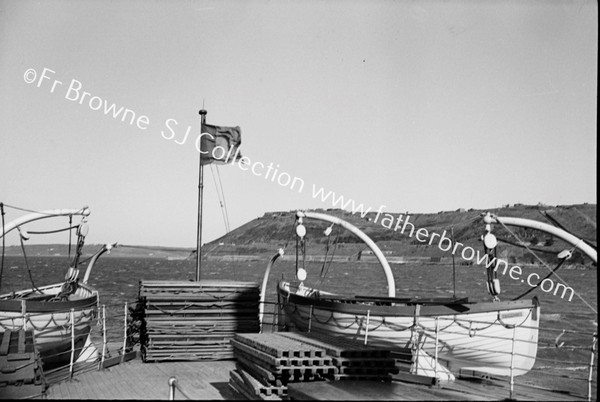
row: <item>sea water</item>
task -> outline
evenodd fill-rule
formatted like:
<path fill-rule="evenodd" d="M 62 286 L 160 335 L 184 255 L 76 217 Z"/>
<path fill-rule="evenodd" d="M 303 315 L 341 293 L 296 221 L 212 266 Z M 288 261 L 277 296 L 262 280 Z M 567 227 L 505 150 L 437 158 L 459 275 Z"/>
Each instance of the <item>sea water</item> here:
<path fill-rule="evenodd" d="M 536 289 L 526 297 L 538 297 L 541 307 L 538 358 L 531 375 L 537 378 L 536 383 L 545 382 L 556 385 L 556 378 L 545 379 L 548 373 L 553 373 L 568 382 L 571 376 L 587 378 L 593 334 L 597 332 L 597 303 L 597 270 L 578 267 L 570 269 L 562 268 L 553 280 L 574 288 L 576 294 L 571 300 Z M 107 306 L 108 316 L 122 314 L 125 302 L 132 306 L 137 302 L 140 280 L 195 280 L 196 264 L 194 260 L 170 260 L 164 259 L 103 257 L 96 263 L 88 283 L 99 291 L 101 305 Z M 424 265 L 390 264 L 394 277 L 397 297 L 468 297 L 470 301 L 492 301 L 485 284 L 486 276 L 485 269 L 475 266 Z M 388 296 L 385 273 L 377 263 L 355 262 L 326 264 L 314 262 L 304 266 L 308 273 L 305 285 L 332 292 L 368 296 Z M 36 287 L 61 282 L 69 263 L 68 257 L 29 257 L 26 265 L 22 257 L 4 257 L 1 293 L 31 288 L 31 278 Z M 250 281 L 261 285 L 268 260 L 263 262 L 253 261 L 240 262 L 202 261 L 201 279 L 216 280 Z M 283 277 L 292 280 L 296 269 L 294 262 L 276 262 L 270 272 L 266 295 L 267 301 L 276 302 L 276 282 Z M 510 300 L 528 290 L 527 284 L 500 275 L 502 287 L 501 300 Z M 536 272 L 543 278 L 549 271 L 546 266 L 523 267 L 525 273 Z M 119 331 L 123 324 L 121 319 L 106 323 L 113 330 Z M 575 392 L 585 394 L 588 386 L 578 381 Z M 565 334 L 556 339 L 563 329 Z"/>

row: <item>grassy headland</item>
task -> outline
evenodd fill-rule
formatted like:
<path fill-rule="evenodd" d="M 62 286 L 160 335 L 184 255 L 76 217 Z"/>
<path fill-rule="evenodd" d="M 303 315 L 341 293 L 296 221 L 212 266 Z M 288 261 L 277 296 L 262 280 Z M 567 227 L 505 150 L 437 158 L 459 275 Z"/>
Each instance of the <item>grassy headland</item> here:
<path fill-rule="evenodd" d="M 383 212 L 396 218 L 401 213 L 417 229 L 423 228 L 430 232 L 447 237 L 477 250 L 482 248 L 480 239 L 485 230 L 481 215 L 488 211 L 496 215 L 525 218 L 561 225 L 573 234 L 587 241 L 595 247 L 597 239 L 596 204 L 585 204 L 558 206 L 516 204 L 488 210 L 464 209 L 421 214 L 408 211 L 393 213 Z M 294 233 L 295 211 L 269 212 L 233 230 L 224 236 L 204 245 L 202 252 L 203 258 L 214 260 L 263 260 L 270 257 L 282 246 L 289 255 L 295 253 L 295 240 Z M 329 210 L 318 209 L 313 211 L 330 214 L 345 220 L 362 230 L 376 242 L 391 262 L 451 263 L 452 252 L 441 250 L 437 242 L 419 241 L 414 234 L 410 235 L 410 226 L 402 233 L 402 225 L 395 231 L 393 225 L 383 222 L 383 214 L 378 217 L 374 211 L 363 216 L 339 209 Z M 307 254 L 317 259 L 327 254 L 330 259 L 332 254 L 337 261 L 344 261 L 370 258 L 363 243 L 351 233 L 340 228 L 335 229 L 328 238 L 323 233 L 328 223 L 311 220 L 306 220 L 308 246 Z M 569 247 L 566 243 L 552 236 L 532 229 L 510 228 L 513 233 L 539 256 L 547 262 L 555 262 L 557 253 Z M 195 258 L 195 251 L 190 248 L 138 246 L 134 247 L 118 247 L 102 258 L 116 257 L 181 259 Z M 518 246 L 519 240 L 497 223 L 492 230 L 500 241 L 500 257 L 525 263 L 536 263 L 536 258 L 524 248 Z M 68 254 L 68 245 L 63 244 L 27 245 L 28 256 L 64 256 Z M 592 265 L 580 253 L 576 253 L 570 261 L 571 265 Z M 5 248 L 5 255 L 21 255 L 20 246 L 10 246 Z M 100 245 L 85 245 L 84 254 L 89 255 L 96 251 Z M 456 254 L 456 264 L 465 263 Z"/>

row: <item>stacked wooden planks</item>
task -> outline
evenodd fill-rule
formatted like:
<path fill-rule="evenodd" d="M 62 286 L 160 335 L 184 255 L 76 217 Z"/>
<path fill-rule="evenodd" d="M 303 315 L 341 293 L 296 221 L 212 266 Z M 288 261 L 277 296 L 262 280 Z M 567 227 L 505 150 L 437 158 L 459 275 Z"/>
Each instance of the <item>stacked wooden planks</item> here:
<path fill-rule="evenodd" d="M 280 399 L 287 396 L 287 387 L 289 383 L 332 380 L 376 380 L 391 381 L 391 373 L 396 372 L 395 361 L 390 355 L 390 351 L 366 346 L 358 342 L 351 342 L 333 337 L 314 336 L 310 334 L 284 333 L 265 334 L 237 334 L 232 341 L 235 356 L 237 360 L 236 367 L 230 374 L 230 386 L 248 399 Z"/>
<path fill-rule="evenodd" d="M 42 365 L 39 355 L 34 343 L 33 330 L 21 330 L 15 331 L 5 330 L 0 337 L 0 399 L 15 399 L 40 397 L 44 392 L 46 388 L 46 382 L 43 374 Z"/>
<path fill-rule="evenodd" d="M 255 333 L 259 331 L 259 287 L 257 283 L 228 281 L 202 281 L 196 282 L 174 281 L 140 281 L 139 301 L 143 306 L 143 319 L 141 331 L 142 353 L 144 361 L 184 360 L 220 360 L 233 358 L 233 348 L 230 341 L 236 333 Z"/>

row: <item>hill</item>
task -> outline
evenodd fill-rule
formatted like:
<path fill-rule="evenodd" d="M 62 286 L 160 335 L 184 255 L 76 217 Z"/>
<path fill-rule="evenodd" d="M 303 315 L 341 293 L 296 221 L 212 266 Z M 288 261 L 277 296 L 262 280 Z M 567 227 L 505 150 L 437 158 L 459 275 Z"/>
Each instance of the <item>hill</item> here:
<path fill-rule="evenodd" d="M 425 258 L 449 258 L 451 254 L 440 249 L 435 242 L 419 241 L 415 232 L 421 228 L 426 229 L 429 234 L 434 233 L 453 239 L 453 244 L 459 243 L 477 249 L 482 247 L 480 239 L 485 230 L 482 215 L 487 211 L 499 216 L 516 217 L 531 219 L 562 226 L 571 233 L 586 240 L 595 247 L 597 234 L 595 204 L 584 204 L 563 206 L 531 205 L 518 204 L 497 209 L 444 211 L 433 214 L 403 213 L 403 221 L 414 225 L 414 232 L 410 233 L 411 225 L 401 225 L 395 230 L 397 220 L 390 224 L 392 218 L 397 219 L 398 213 L 390 213 L 387 221 L 384 220 L 386 211 L 378 217 L 376 212 L 371 212 L 363 216 L 339 209 L 331 210 L 318 209 L 313 211 L 328 214 L 346 220 L 370 236 L 388 256 L 421 256 Z M 262 216 L 243 225 L 205 246 L 202 254 L 215 255 L 272 255 L 280 247 L 288 247 L 288 252 L 295 247 L 294 227 L 296 211 L 280 212 L 267 212 Z M 522 248 L 515 245 L 520 243 L 515 236 L 546 259 L 553 260 L 556 254 L 569 246 L 562 241 L 537 230 L 510 227 L 510 232 L 499 225 L 494 225 L 493 232 L 499 239 L 506 257 L 520 258 L 528 262 L 535 262 L 535 257 Z M 329 238 L 322 233 L 329 224 L 308 219 L 305 223 L 308 243 L 312 246 L 308 253 L 312 255 L 323 255 L 328 242 L 337 244 L 336 255 L 353 256 L 365 248 L 362 242 L 350 232 L 333 233 Z M 576 253 L 571 263 L 584 263 L 583 257 Z"/>
<path fill-rule="evenodd" d="M 454 244 L 459 243 L 477 250 L 482 248 L 480 239 L 485 230 L 482 215 L 487 212 L 502 216 L 526 218 L 560 225 L 573 234 L 586 240 L 595 247 L 597 239 L 596 204 L 585 204 L 558 206 L 516 204 L 511 206 L 486 210 L 464 209 L 427 214 L 403 212 L 403 221 L 415 226 L 412 235 L 408 224 L 402 234 L 403 224 L 394 230 L 395 224 L 390 223 L 391 218 L 396 219 L 400 213 L 384 213 L 378 217 L 376 212 L 371 212 L 363 216 L 339 209 L 331 210 L 318 209 L 313 211 L 329 214 L 345 220 L 362 230 L 378 244 L 391 262 L 425 261 L 447 263 L 451 261 L 452 253 L 440 249 L 437 242 L 419 241 L 416 235 L 417 229 L 425 229 L 430 234 L 435 233 L 452 239 Z M 288 255 L 295 254 L 295 211 L 277 211 L 267 213 L 237 228 L 218 239 L 203 245 L 203 258 L 222 260 L 266 260 L 282 246 Z M 517 246 L 519 242 L 513 234 L 546 261 L 554 261 L 557 253 L 571 247 L 550 235 L 531 229 L 511 228 L 512 234 L 499 225 L 494 225 L 493 231 L 500 241 L 499 251 L 503 253 L 503 258 L 524 263 L 536 263 L 536 258 L 529 251 Z M 331 251 L 335 249 L 335 257 L 341 260 L 355 259 L 365 251 L 365 245 L 353 234 L 340 228 L 335 229 L 329 238 L 322 233 L 328 225 L 324 222 L 306 219 L 307 237 L 307 254 L 315 258 L 324 257 L 328 243 Z M 141 246 L 119 246 L 102 258 L 118 257 L 141 258 L 195 259 L 195 250 L 188 248 Z M 60 244 L 44 245 L 27 245 L 27 256 L 65 256 L 69 254 L 68 245 Z M 570 263 L 590 265 L 590 260 L 576 253 Z M 20 246 L 10 246 L 5 248 L 5 255 L 22 255 Z M 99 249 L 101 245 L 84 246 L 84 255 L 90 255 Z"/>
<path fill-rule="evenodd" d="M 190 256 L 194 250 L 187 248 L 144 246 L 125 246 L 119 245 L 107 253 L 103 254 L 102 258 L 120 257 L 121 258 L 155 258 L 184 259 Z M 69 255 L 74 256 L 75 249 L 75 245 L 71 246 L 70 252 L 67 244 L 26 244 L 25 248 L 27 257 L 64 257 Z M 84 245 L 82 254 L 84 258 L 97 252 L 104 245 L 100 244 L 88 244 Z M 14 245 L 5 247 L 5 256 L 23 256 L 21 246 Z"/>

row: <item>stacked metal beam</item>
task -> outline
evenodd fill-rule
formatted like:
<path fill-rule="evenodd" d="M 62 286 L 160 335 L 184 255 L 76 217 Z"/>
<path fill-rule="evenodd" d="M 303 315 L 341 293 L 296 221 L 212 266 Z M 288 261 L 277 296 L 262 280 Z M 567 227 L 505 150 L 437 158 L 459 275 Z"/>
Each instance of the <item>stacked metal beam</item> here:
<path fill-rule="evenodd" d="M 391 373 L 396 372 L 395 361 L 390 355 L 390 351 L 366 346 L 356 342 L 350 342 L 337 338 L 314 338 L 309 334 L 285 333 L 273 333 L 269 334 L 238 334 L 232 340 L 234 354 L 237 360 L 236 369 L 231 372 L 229 384 L 241 394 L 250 399 L 278 399 L 287 396 L 287 384 L 298 382 L 335 380 L 391 380 Z"/>
<path fill-rule="evenodd" d="M 297 340 L 318 347 L 323 348 L 332 358 L 333 364 L 337 367 L 339 372 L 328 379 L 337 380 L 368 380 L 391 381 L 391 374 L 397 373 L 396 360 L 392 355 L 391 349 L 366 345 L 364 343 L 337 336 L 315 333 L 306 333 L 282 332 L 280 335 L 287 338 Z"/>
<path fill-rule="evenodd" d="M 34 343 L 33 330 L 21 330 L 15 331 L 5 330 L 0 336 L 0 399 L 11 399 L 32 398 L 41 397 L 46 388 L 46 382 L 44 378 L 41 361 L 37 350 Z"/>
<path fill-rule="evenodd" d="M 259 286 L 255 282 L 213 281 L 185 282 L 180 281 L 140 281 L 139 301 L 144 309 L 141 336 L 143 357 L 145 361 L 184 360 L 220 360 L 233 358 L 233 348 L 230 342 L 236 333 L 255 333 L 259 331 Z"/>

